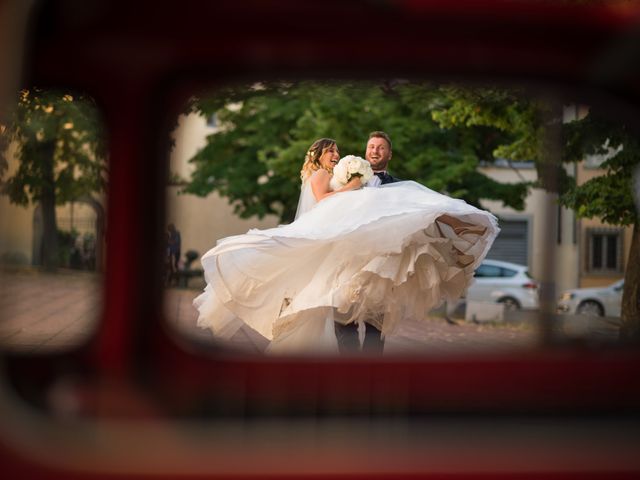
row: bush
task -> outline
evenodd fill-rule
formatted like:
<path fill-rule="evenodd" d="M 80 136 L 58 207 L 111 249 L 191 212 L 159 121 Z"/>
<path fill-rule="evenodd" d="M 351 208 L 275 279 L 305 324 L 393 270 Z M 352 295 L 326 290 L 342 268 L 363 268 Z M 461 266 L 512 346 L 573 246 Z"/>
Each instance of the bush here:
<path fill-rule="evenodd" d="M 25 266 L 29 264 L 28 257 L 24 253 L 20 252 L 4 252 L 0 257 L 0 264 L 4 265 L 19 266 Z"/>
<path fill-rule="evenodd" d="M 58 230 L 58 266 L 67 268 L 72 266 L 77 260 L 75 253 L 76 249 L 76 240 L 79 234 L 74 228 L 70 231 Z"/>

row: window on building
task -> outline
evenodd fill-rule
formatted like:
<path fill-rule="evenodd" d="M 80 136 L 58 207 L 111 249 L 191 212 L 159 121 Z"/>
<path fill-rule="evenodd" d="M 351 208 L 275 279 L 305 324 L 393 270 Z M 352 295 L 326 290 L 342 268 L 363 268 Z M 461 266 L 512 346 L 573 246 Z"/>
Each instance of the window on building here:
<path fill-rule="evenodd" d="M 620 272 L 622 269 L 622 237 L 621 230 L 617 229 L 590 229 L 587 231 L 588 245 L 588 271 L 592 273 L 603 273 Z"/>

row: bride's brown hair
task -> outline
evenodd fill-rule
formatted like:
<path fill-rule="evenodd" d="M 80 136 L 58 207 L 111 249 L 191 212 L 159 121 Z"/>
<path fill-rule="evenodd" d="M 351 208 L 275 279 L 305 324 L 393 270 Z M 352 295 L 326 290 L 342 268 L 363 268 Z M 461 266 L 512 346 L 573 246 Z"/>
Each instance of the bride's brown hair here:
<path fill-rule="evenodd" d="M 302 169 L 300 174 L 302 182 L 309 178 L 313 172 L 322 168 L 320 164 L 319 160 L 322 155 L 327 149 L 337 145 L 335 140 L 328 138 L 322 138 L 315 141 L 308 150 L 305 155 L 305 158 Z"/>

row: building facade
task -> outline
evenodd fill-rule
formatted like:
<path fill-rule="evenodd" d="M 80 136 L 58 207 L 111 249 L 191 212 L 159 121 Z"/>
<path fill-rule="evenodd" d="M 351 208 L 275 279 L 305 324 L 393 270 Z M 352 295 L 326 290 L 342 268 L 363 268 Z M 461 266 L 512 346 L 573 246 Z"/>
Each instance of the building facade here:
<path fill-rule="evenodd" d="M 278 225 L 278 217 L 268 216 L 261 220 L 256 218 L 242 219 L 233 214 L 233 207 L 214 191 L 204 198 L 189 194 L 181 194 L 184 185 L 170 184 L 167 188 L 167 201 L 168 209 L 167 224 L 173 223 L 181 234 L 183 256 L 187 250 L 195 250 L 200 256 L 217 244 L 217 240 L 229 236 L 245 233 L 252 228 L 270 228 Z M 215 122 L 195 114 L 179 116 L 177 129 L 172 133 L 175 144 L 170 157 L 171 176 L 188 180 L 194 168 L 188 161 L 206 144 L 207 135 L 214 133 L 218 127 Z"/>

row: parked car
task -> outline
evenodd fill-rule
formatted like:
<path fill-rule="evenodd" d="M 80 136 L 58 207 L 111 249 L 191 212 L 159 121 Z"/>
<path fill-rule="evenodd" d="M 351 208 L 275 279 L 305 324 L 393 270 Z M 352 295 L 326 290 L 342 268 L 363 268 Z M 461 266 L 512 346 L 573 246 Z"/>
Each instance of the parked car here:
<path fill-rule="evenodd" d="M 624 282 L 624 280 L 620 280 L 606 287 L 594 288 L 585 288 L 569 290 L 563 293 L 558 301 L 557 311 L 560 313 L 566 313 L 590 315 L 619 317 L 621 313 L 621 304 Z"/>
<path fill-rule="evenodd" d="M 480 301 L 505 303 L 505 310 L 530 309 L 538 309 L 538 284 L 529 275 L 527 266 L 508 262 L 485 259 L 475 271 L 475 282 L 469 287 L 466 297 L 467 301 Z"/>

